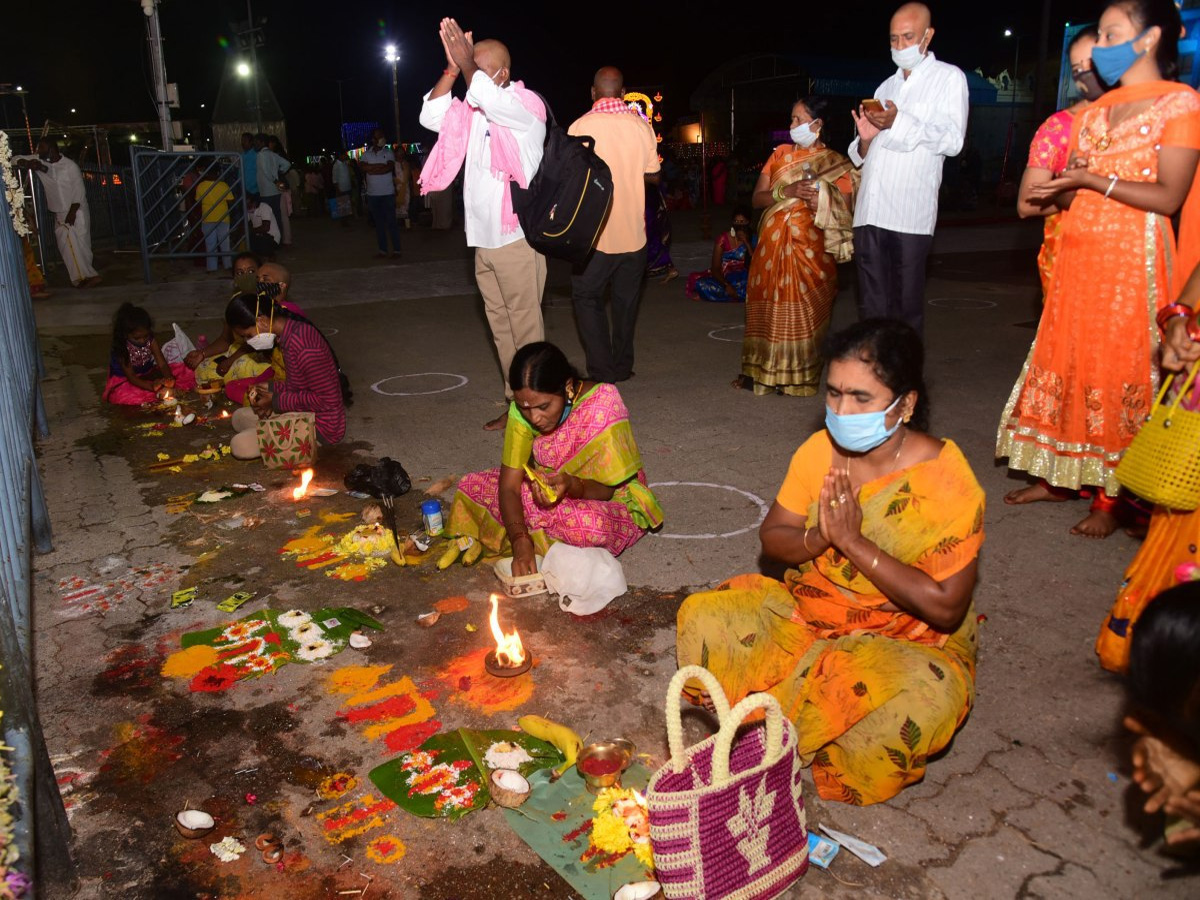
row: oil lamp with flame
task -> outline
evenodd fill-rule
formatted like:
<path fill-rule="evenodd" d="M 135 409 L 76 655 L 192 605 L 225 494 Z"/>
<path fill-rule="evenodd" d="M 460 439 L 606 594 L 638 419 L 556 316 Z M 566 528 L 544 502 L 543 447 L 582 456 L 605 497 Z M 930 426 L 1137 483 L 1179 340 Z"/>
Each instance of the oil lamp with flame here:
<path fill-rule="evenodd" d="M 301 472 L 301 485 L 293 490 L 293 500 L 298 501 L 306 496 L 309 484 L 313 477 L 314 473 L 313 469 L 309 468 Z"/>
<path fill-rule="evenodd" d="M 491 674 L 498 677 L 512 677 L 528 671 L 532 662 L 531 657 L 524 648 L 518 631 L 514 628 L 510 633 L 503 633 L 498 621 L 498 595 L 492 594 L 490 598 L 492 607 L 489 622 L 491 632 L 496 643 L 496 648 L 485 657 L 485 669 Z"/>

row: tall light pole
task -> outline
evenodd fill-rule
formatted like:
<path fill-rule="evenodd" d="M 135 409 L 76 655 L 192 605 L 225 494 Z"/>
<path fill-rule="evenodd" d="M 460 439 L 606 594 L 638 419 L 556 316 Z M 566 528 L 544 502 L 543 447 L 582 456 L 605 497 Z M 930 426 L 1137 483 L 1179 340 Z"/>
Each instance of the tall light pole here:
<path fill-rule="evenodd" d="M 1015 130 L 1015 114 L 1017 83 L 1017 68 L 1019 64 L 1020 35 L 1016 34 L 1010 29 L 1005 29 L 1004 38 L 1015 38 L 1015 49 L 1013 70 L 1010 74 L 1010 119 L 1007 136 L 1000 181 L 1002 188 L 1007 178 L 1007 172 Z"/>
<path fill-rule="evenodd" d="M 397 67 L 399 56 L 395 44 L 388 44 L 385 49 L 385 60 L 391 64 L 392 80 L 392 94 L 394 121 L 394 140 L 398 145 L 399 141 L 399 111 L 397 77 Z"/>
<path fill-rule="evenodd" d="M 245 34 L 250 53 L 250 60 L 248 71 L 243 71 L 244 63 L 238 65 L 238 73 L 244 77 L 248 75 L 252 79 L 253 101 L 257 135 L 263 131 L 261 106 L 256 48 L 258 29 L 255 25 L 252 11 L 251 0 L 246 0 L 247 12 L 247 30 Z"/>
<path fill-rule="evenodd" d="M 340 78 L 338 79 L 333 79 L 337 84 L 338 90 L 339 112 L 339 133 L 342 150 L 348 149 L 345 133 L 345 121 L 343 99 L 342 84 L 353 79 L 347 78 Z"/>
<path fill-rule="evenodd" d="M 157 9 L 158 0 L 141 0 L 141 6 L 147 20 L 148 41 L 150 48 L 152 76 L 154 81 L 156 106 L 160 125 L 162 146 L 163 150 L 169 152 L 173 151 L 173 135 L 167 91 L 167 83 L 159 19 Z"/>

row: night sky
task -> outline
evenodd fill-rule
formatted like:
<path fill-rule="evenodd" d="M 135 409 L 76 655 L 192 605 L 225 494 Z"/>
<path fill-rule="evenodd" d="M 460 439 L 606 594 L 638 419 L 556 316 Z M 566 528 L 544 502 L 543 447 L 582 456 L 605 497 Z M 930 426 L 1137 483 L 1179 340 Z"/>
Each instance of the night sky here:
<path fill-rule="evenodd" d="M 268 18 L 260 63 L 287 116 L 290 152 L 295 156 L 337 146 L 339 78 L 347 121 L 380 120 L 391 133 L 391 69 L 383 60 L 383 45 L 394 41 L 402 55 L 398 70 L 402 140 L 427 139 L 417 123 L 421 95 L 433 85 L 445 63 L 436 28 L 442 15 L 453 15 L 478 38 L 496 37 L 511 47 L 514 75 L 548 97 L 559 118 L 568 122 L 587 108 L 592 75 L 602 64 L 618 65 L 628 85 L 662 90 L 664 126 L 689 113 L 688 97 L 701 80 L 722 63 L 745 54 L 773 52 L 888 58 L 887 25 L 898 0 L 862 0 L 842 5 L 854 14 L 834 20 L 835 4 L 781 2 L 771 14 L 766 4 L 632 3 L 601 5 L 531 2 L 434 4 L 371 0 L 352 2 L 300 0 L 254 0 L 254 14 Z M 23 85 L 35 131 L 46 118 L 70 125 L 155 120 L 143 14 L 136 0 L 16 0 L 7 4 L 4 53 L 0 57 L 0 81 Z M 241 58 L 230 22 L 246 16 L 245 3 L 234 0 L 164 0 L 160 6 L 168 80 L 178 83 L 182 106 L 175 118 L 208 119 L 222 76 Z M 1005 27 L 1021 35 L 1021 70 L 1034 64 L 1041 21 L 1042 0 L 1023 0 L 1006 4 L 947 0 L 930 3 L 937 32 L 931 47 L 941 59 L 992 75 L 1013 63 L 1014 41 L 1003 37 Z M 1050 55 L 1057 59 L 1065 21 L 1096 20 L 1104 3 L 1050 0 Z M 0 124 L 20 125 L 20 105 L 14 98 L 0 98 Z"/>

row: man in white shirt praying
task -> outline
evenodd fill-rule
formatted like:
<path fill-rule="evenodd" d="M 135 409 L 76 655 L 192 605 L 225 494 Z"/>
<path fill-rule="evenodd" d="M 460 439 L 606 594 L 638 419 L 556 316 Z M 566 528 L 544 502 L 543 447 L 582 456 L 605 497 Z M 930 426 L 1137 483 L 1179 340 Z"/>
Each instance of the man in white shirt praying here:
<path fill-rule="evenodd" d="M 500 41 L 484 40 L 474 43 L 471 32 L 464 32 L 453 19 L 442 19 L 440 33 L 448 65 L 431 91 L 425 95 L 420 117 L 421 125 L 441 135 L 422 172 L 422 193 L 448 188 L 460 167 L 464 173 L 463 195 L 467 244 L 476 249 L 475 274 L 499 360 L 506 399 L 513 398 L 507 375 L 513 357 L 520 346 L 544 339 L 541 300 L 547 273 L 545 257 L 530 246 L 512 211 L 510 183 L 522 174 L 526 183 L 535 175 L 542 158 L 546 132 L 544 103 L 519 82 L 512 82 L 509 51 Z M 497 168 L 503 156 L 492 157 L 497 143 L 516 152 L 521 173 L 502 173 Z M 467 86 L 466 109 L 454 103 L 451 90 L 460 72 Z M 484 426 L 488 430 L 503 430 L 507 419 L 507 408 Z"/>
<path fill-rule="evenodd" d="M 90 237 L 90 216 L 83 179 L 79 167 L 73 160 L 61 155 L 56 138 L 44 137 L 37 143 L 37 157 L 20 157 L 16 162 L 18 167 L 31 169 L 37 173 L 44 191 L 46 208 L 54 216 L 54 232 L 60 256 L 66 266 L 71 283 L 76 287 L 91 287 L 102 280 L 94 268 Z"/>
<path fill-rule="evenodd" d="M 934 35 L 930 11 L 924 3 L 906 3 L 897 10 L 890 22 L 891 55 L 899 70 L 876 89 L 874 103 L 864 103 L 852 114 L 859 134 L 849 147 L 850 160 L 862 167 L 862 179 L 854 215 L 854 247 L 857 273 L 860 318 L 883 317 L 901 319 L 923 334 L 926 259 L 932 244 L 944 158 L 960 153 L 965 135 L 968 110 L 968 92 L 965 75 L 959 68 L 940 61 L 927 49 Z"/>

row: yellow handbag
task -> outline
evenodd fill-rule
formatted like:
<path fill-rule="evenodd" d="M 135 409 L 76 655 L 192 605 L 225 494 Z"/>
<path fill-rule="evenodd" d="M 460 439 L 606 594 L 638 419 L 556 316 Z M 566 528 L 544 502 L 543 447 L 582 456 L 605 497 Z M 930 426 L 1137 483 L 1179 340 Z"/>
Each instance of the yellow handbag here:
<path fill-rule="evenodd" d="M 1126 450 L 1114 474 L 1122 485 L 1139 496 L 1158 505 L 1176 510 L 1191 511 L 1200 507 L 1200 412 L 1181 408 L 1181 400 L 1189 394 L 1200 367 L 1199 362 L 1189 373 L 1183 385 L 1169 405 L 1163 403 L 1176 376 L 1168 378 L 1159 392 L 1149 417 Z"/>

